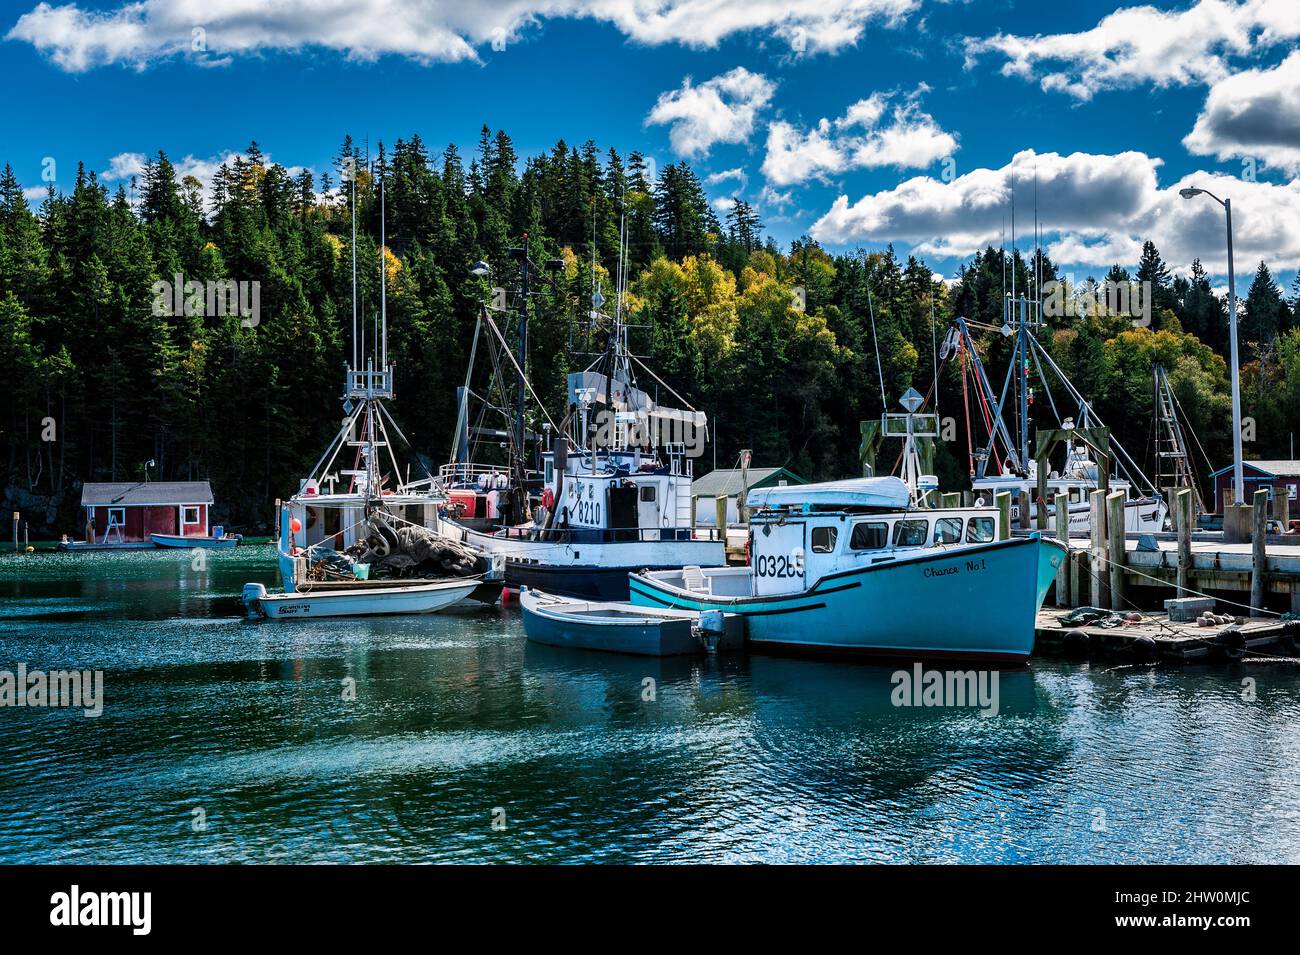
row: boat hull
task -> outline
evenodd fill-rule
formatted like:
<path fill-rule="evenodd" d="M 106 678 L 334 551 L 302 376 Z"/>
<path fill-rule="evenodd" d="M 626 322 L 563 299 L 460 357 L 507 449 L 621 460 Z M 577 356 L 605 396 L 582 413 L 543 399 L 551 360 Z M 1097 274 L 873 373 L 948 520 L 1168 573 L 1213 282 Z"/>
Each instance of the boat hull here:
<path fill-rule="evenodd" d="M 807 590 L 795 594 L 764 597 L 722 597 L 682 590 L 655 579 L 654 575 L 634 574 L 629 578 L 632 604 L 697 610 L 717 609 L 745 616 L 748 643 L 756 648 L 818 654 L 853 654 L 915 659 L 936 658 L 1023 664 L 1033 650 L 1036 615 L 1065 553 L 1062 544 L 1034 535 L 946 553 L 929 550 L 824 577 Z"/>
<path fill-rule="evenodd" d="M 520 598 L 525 634 L 530 641 L 560 647 L 648 656 L 677 656 L 704 652 L 706 648 L 694 631 L 699 616 L 693 613 L 646 607 L 637 608 L 625 603 L 560 600 L 525 589 Z M 739 617 L 728 616 L 715 649 L 726 651 L 743 647 L 743 623 Z"/>
<path fill-rule="evenodd" d="M 199 548 L 212 549 L 230 549 L 236 547 L 241 538 L 237 536 L 225 536 L 220 538 L 208 537 L 189 537 L 177 535 L 151 534 L 150 539 L 155 546 L 166 548 L 187 549 Z"/>
<path fill-rule="evenodd" d="M 373 589 L 344 589 L 319 592 L 268 594 L 260 584 L 245 586 L 244 600 L 249 609 L 270 619 L 400 615 L 432 613 L 452 606 L 469 597 L 483 582 L 477 578 L 419 586 Z"/>
<path fill-rule="evenodd" d="M 680 565 L 656 566 L 648 568 L 644 565 L 606 567 L 590 565 L 565 566 L 537 562 L 506 560 L 505 586 L 513 590 L 520 590 L 525 587 L 563 596 L 602 601 L 625 601 L 629 599 L 629 574 L 647 569 L 658 570 L 674 569 Z"/>

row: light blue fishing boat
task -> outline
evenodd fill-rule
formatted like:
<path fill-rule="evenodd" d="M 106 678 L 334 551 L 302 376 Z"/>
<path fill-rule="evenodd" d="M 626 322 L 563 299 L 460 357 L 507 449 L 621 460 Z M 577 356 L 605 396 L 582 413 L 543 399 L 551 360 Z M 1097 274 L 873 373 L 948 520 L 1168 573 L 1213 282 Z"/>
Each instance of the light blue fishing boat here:
<path fill-rule="evenodd" d="M 1037 535 L 1003 539 L 996 508 L 915 508 L 908 486 L 896 477 L 882 477 L 767 489 L 750 493 L 747 503 L 751 509 L 749 565 L 636 573 L 629 576 L 631 603 L 640 606 L 739 613 L 746 619 L 747 641 L 758 648 L 919 658 L 945 658 L 1022 664 L 1033 650 L 1036 615 L 1066 553 L 1060 542 Z"/>

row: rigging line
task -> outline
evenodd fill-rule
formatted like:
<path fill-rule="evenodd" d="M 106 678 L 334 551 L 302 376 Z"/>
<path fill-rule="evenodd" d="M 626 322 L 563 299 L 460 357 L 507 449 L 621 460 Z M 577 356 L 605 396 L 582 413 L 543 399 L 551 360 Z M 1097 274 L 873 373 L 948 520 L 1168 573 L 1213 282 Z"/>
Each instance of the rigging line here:
<path fill-rule="evenodd" d="M 882 402 L 882 409 L 887 410 L 888 407 L 881 363 L 879 347 L 870 282 L 867 282 L 867 291 L 869 310 L 875 354 L 880 386 L 880 391 Z"/>
<path fill-rule="evenodd" d="M 937 385 L 939 372 L 937 348 L 937 335 L 935 318 L 933 278 L 931 279 L 930 288 L 930 321 L 932 336 L 932 363 L 934 371 L 934 379 L 933 383 L 936 415 L 940 413 Z"/>
<path fill-rule="evenodd" d="M 508 358 L 523 382 L 528 392 L 537 403 L 538 408 L 549 423 L 555 428 L 555 423 L 547 411 L 520 368 L 514 356 L 510 352 L 498 327 L 490 315 L 485 315 L 489 326 L 502 344 L 507 358 Z"/>
<path fill-rule="evenodd" d="M 351 433 L 351 429 L 365 404 L 359 404 L 343 423 L 340 429 L 331 443 L 313 468 L 309 471 L 309 475 L 316 478 L 319 484 L 321 467 L 328 460 L 324 470 L 328 471 L 343 446 L 343 440 L 345 436 Z"/>
<path fill-rule="evenodd" d="M 698 411 L 691 405 L 669 385 L 665 382 L 637 356 L 630 353 L 629 354 L 633 361 L 652 377 L 655 381 L 661 385 L 688 410 L 692 412 Z"/>
<path fill-rule="evenodd" d="M 423 462 L 413 445 L 405 435 L 390 413 L 382 404 L 377 402 L 377 406 L 381 412 L 380 419 L 380 425 L 383 429 L 383 418 L 385 417 L 408 448 L 417 459 L 428 478 L 435 478 L 431 471 Z M 390 457 L 392 454 L 391 443 L 390 445 Z M 395 467 L 396 462 L 394 458 Z"/>
<path fill-rule="evenodd" d="M 1058 426 L 1062 425 L 1062 418 L 1055 404 L 1054 397 L 1048 383 L 1035 349 L 1030 349 L 1030 354 L 1034 362 L 1035 369 L 1043 385 L 1043 389 L 1047 396 Z"/>
<path fill-rule="evenodd" d="M 472 394 L 470 387 L 476 358 L 478 344 L 482 321 L 481 314 L 476 316 L 476 321 L 466 373 L 464 387 L 465 398 L 458 410 L 455 435 L 450 458 L 451 463 L 455 463 L 456 458 L 463 431 L 468 422 L 468 401 Z M 480 310 L 485 306 L 480 305 Z"/>
<path fill-rule="evenodd" d="M 1173 389 L 1171 383 L 1168 388 L 1168 393 L 1173 399 L 1177 412 L 1181 413 L 1189 425 L 1187 430 L 1192 436 L 1205 461 L 1207 467 L 1212 471 L 1213 467 L 1211 462 L 1201 443 L 1195 430 L 1190 427 L 1190 419 L 1182 407 Z"/>
<path fill-rule="evenodd" d="M 1112 451 L 1117 452 L 1122 461 L 1117 459 L 1116 463 L 1125 474 L 1130 483 L 1144 485 L 1154 495 L 1158 495 L 1158 491 L 1147 476 L 1136 464 L 1118 440 L 1111 440 Z M 1104 422 L 1091 408 L 1078 391 L 1056 364 L 1050 355 L 1037 340 L 1031 337 L 1034 346 L 1040 353 L 1045 363 L 1066 387 L 1069 394 L 1083 406 L 1087 406 L 1089 416 L 1096 420 L 1098 426 L 1107 427 Z"/>

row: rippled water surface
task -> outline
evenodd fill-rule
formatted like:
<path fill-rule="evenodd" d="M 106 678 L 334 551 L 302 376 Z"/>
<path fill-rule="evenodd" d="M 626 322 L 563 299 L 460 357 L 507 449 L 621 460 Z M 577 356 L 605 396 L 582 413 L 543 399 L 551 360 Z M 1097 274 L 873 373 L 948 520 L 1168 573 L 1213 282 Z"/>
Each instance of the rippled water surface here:
<path fill-rule="evenodd" d="M 193 570 L 188 552 L 0 556 L 0 667 L 103 669 L 106 709 L 97 720 L 69 710 L 0 708 L 0 862 L 460 861 L 613 862 L 1300 862 L 1300 666 L 1262 661 L 1228 668 L 1150 668 L 1037 660 L 1029 669 L 1000 673 L 1000 713 L 987 719 L 971 709 L 895 708 L 890 702 L 892 666 L 819 662 L 759 655 L 661 661 L 555 649 L 526 643 L 517 613 L 509 609 L 365 621 L 252 623 L 241 619 L 237 595 L 244 581 L 275 579 L 269 546 L 208 553 L 206 569 Z M 1254 679 L 1254 701 L 1242 699 L 1245 679 Z"/>

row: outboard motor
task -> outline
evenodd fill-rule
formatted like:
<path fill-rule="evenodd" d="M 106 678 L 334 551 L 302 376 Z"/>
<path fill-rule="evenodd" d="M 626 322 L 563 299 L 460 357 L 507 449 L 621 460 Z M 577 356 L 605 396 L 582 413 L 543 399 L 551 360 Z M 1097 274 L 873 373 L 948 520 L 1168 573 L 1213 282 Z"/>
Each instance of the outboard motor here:
<path fill-rule="evenodd" d="M 697 625 L 693 628 L 697 637 L 709 653 L 716 652 L 719 644 L 725 634 L 726 623 L 723 612 L 718 610 L 705 610 L 700 612 Z"/>

